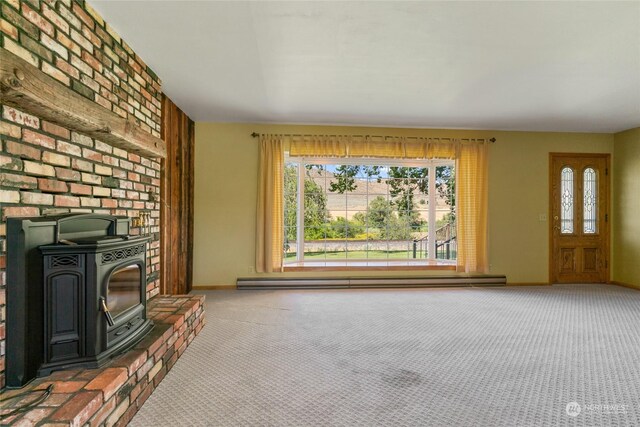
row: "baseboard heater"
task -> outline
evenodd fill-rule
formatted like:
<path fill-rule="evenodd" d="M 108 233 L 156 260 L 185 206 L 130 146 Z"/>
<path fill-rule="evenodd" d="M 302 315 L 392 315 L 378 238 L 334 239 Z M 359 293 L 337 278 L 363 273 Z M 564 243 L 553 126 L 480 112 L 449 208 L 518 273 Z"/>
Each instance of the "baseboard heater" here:
<path fill-rule="evenodd" d="M 300 289 L 339 289 L 362 288 L 408 288 L 431 287 L 465 287 L 488 286 L 506 286 L 506 275 L 479 275 L 477 276 L 441 276 L 419 277 L 377 277 L 367 278 L 361 277 L 309 278 L 237 278 L 236 289 L 249 290 Z"/>

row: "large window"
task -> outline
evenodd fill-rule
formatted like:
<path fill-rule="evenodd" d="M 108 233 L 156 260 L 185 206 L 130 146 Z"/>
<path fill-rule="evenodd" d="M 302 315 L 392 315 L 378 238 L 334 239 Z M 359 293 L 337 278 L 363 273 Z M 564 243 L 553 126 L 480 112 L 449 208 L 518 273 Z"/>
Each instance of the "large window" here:
<path fill-rule="evenodd" d="M 284 264 L 338 261 L 376 261 L 424 263 L 453 262 L 457 254 L 454 161 L 442 161 L 398 162 L 385 159 L 356 162 L 339 159 L 307 159 L 286 157 L 284 172 Z"/>

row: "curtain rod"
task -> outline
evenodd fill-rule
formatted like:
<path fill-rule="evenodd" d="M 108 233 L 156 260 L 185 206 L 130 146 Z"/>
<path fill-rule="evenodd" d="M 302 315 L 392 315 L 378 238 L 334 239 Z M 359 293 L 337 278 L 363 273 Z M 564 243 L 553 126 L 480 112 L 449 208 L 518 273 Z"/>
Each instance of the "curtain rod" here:
<path fill-rule="evenodd" d="M 283 136 L 293 137 L 316 136 L 310 134 L 284 134 Z M 366 137 L 385 138 L 392 137 L 394 136 L 389 136 L 355 135 L 348 135 L 355 137 Z M 251 137 L 256 138 L 260 136 L 260 133 L 252 132 L 250 135 Z M 489 142 L 495 143 L 497 139 L 493 137 L 487 140 L 491 141 Z M 423 137 L 410 137 L 405 138 L 412 139 L 419 139 Z M 454 139 L 452 138 L 433 138 L 436 139 Z M 337 135 L 322 135 L 325 136 L 339 136 Z M 462 139 L 476 139 L 474 138 L 459 138 Z"/>

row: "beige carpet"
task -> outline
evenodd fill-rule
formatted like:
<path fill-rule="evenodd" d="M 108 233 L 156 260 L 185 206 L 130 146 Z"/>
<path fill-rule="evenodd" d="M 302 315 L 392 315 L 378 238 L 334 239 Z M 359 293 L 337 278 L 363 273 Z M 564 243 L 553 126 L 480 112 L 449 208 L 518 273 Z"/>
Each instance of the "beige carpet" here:
<path fill-rule="evenodd" d="M 606 285 L 525 288 L 480 288 L 389 290 L 265 291 L 207 291 L 207 325 L 132 421 L 132 426 L 356 426 L 553 426 L 557 425 L 640 426 L 640 291 Z"/>

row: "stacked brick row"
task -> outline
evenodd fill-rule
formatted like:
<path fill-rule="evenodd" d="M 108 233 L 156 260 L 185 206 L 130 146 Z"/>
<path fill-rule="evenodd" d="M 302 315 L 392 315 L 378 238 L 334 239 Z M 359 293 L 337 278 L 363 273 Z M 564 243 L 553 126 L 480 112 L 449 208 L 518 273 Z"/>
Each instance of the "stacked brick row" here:
<path fill-rule="evenodd" d="M 1 5 L 2 16 L 0 20 L 1 41 L 4 48 L 25 60 L 76 92 L 121 116 L 135 120 L 142 128 L 156 136 L 160 137 L 161 97 L 161 82 L 155 74 L 116 32 L 84 1 L 63 0 L 57 1 L 40 1 L 2 0 Z"/>
<path fill-rule="evenodd" d="M 0 410 L 0 414 L 9 412 L 23 404 L 23 399 L 11 399 L 11 395 L 36 390 L 31 400 L 39 395 L 39 391 L 53 385 L 52 393 L 42 402 L 25 413 L 4 417 L 3 425 L 57 425 L 126 426 L 202 328 L 204 324 L 204 296 L 155 297 L 149 304 L 149 316 L 155 323 L 154 330 L 133 349 L 115 360 L 105 368 L 89 370 L 76 369 L 55 372 L 48 377 L 37 379 L 24 389 L 6 392 L 4 398 L 8 403 Z"/>
<path fill-rule="evenodd" d="M 133 234 L 148 232 L 152 234 L 148 262 L 147 296 L 151 297 L 159 293 L 159 217 L 160 165 L 157 159 L 146 158 L 109 145 L 10 107 L 3 105 L 0 112 L 0 388 L 4 388 L 5 351 L 6 288 L 12 284 L 6 283 L 6 218 L 13 216 L 32 216 L 61 212 L 93 212 L 138 217 L 141 212 L 150 213 L 149 229 L 132 229 Z M 161 84 L 158 78 L 107 23 L 85 1 L 69 0 L 1 0 L 0 5 L 0 43 L 3 48 L 22 58 L 76 92 L 121 116 L 135 121 L 147 132 L 159 137 L 161 124 Z"/>

